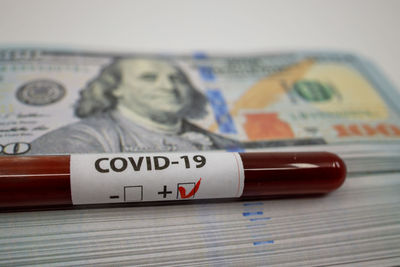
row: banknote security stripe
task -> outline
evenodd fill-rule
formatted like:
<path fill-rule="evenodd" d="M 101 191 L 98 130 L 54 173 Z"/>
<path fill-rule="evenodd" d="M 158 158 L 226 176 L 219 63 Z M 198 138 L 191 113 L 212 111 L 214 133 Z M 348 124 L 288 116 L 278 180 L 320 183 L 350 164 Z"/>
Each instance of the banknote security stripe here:
<path fill-rule="evenodd" d="M 217 79 L 216 78 L 213 71 L 212 67 L 206 66 L 199 66 L 198 68 L 202 79 L 207 82 L 213 82 Z"/>
<path fill-rule="evenodd" d="M 250 199 L 280 196 L 328 193 L 340 187 L 346 177 L 346 167 L 341 159 L 334 154 L 326 152 L 289 152 L 273 153 L 269 152 L 249 153 L 225 152 L 208 152 L 186 153 L 155 153 L 83 154 L 41 156 L 12 156 L 0 158 L 0 208 L 22 208 L 26 207 L 92 204 L 108 204 L 153 201 L 167 201 L 230 198 Z M 265 220 L 263 212 L 258 210 L 244 212 L 243 216 L 259 220 Z"/>
<path fill-rule="evenodd" d="M 206 53 L 202 52 L 197 52 L 193 54 L 193 58 L 196 59 L 207 59 L 208 57 Z"/>
<path fill-rule="evenodd" d="M 225 100 L 221 91 L 217 89 L 210 89 L 210 88 L 206 90 L 206 95 L 213 110 L 216 121 L 219 127 L 220 132 L 227 134 L 236 134 L 237 132 L 234 122 L 230 114 L 228 106 Z M 208 84 L 216 82 L 216 77 L 212 66 L 204 65 L 199 63 L 198 69 L 201 79 Z M 205 53 L 194 53 L 193 58 L 201 61 L 208 58 Z"/>
<path fill-rule="evenodd" d="M 226 103 L 221 91 L 217 90 L 211 90 L 211 89 L 206 92 L 209 102 L 213 109 L 215 118 L 218 124 L 220 132 L 223 133 L 230 134 L 236 134 L 237 132 L 234 122 L 230 114 Z"/>
<path fill-rule="evenodd" d="M 198 69 L 201 79 L 206 82 L 214 82 L 216 81 L 216 77 L 213 70 L 212 66 L 208 66 L 202 64 L 198 66 Z M 208 58 L 206 53 L 195 53 L 193 56 L 193 58 L 201 61 Z"/>

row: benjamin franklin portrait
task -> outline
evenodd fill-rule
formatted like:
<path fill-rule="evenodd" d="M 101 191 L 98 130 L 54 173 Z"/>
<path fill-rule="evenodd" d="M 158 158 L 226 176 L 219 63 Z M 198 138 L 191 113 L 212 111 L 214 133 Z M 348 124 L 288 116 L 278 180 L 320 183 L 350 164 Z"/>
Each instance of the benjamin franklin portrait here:
<path fill-rule="evenodd" d="M 239 148 L 241 143 L 210 132 L 195 125 L 189 120 L 205 116 L 207 100 L 203 94 L 196 89 L 188 78 L 179 67 L 167 60 L 132 58 L 116 60 L 110 65 L 104 68 L 96 78 L 90 82 L 80 93 L 80 98 L 75 107 L 75 114 L 82 120 L 52 131 L 33 141 L 31 153 L 35 154 L 54 153 L 86 153 L 109 152 L 127 152 L 184 151 Z"/>

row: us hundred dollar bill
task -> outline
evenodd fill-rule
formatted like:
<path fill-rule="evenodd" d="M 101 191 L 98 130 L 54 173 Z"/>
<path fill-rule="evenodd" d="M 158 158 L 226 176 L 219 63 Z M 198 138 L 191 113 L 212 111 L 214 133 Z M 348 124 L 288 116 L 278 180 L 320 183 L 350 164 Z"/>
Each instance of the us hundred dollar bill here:
<path fill-rule="evenodd" d="M 303 52 L 225 56 L 200 54 L 188 55 L 156 55 L 101 53 L 44 49 L 11 49 L 0 49 L 0 135 L 1 153 L 6 155 L 21 154 L 41 154 L 156 151 L 185 151 L 218 149 L 241 151 L 274 147 L 293 146 L 373 144 L 400 144 L 400 110 L 398 93 L 372 64 L 357 56 L 345 53 Z"/>

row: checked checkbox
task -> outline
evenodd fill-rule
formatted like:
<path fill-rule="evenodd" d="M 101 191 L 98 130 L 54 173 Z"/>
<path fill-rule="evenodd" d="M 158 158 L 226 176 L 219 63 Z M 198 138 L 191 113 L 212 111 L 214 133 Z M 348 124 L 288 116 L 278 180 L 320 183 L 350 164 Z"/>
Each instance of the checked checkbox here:
<path fill-rule="evenodd" d="M 198 183 L 191 182 L 193 183 L 178 183 L 177 188 L 177 199 L 193 199 L 200 186 L 201 181 L 201 177 L 197 182 Z"/>

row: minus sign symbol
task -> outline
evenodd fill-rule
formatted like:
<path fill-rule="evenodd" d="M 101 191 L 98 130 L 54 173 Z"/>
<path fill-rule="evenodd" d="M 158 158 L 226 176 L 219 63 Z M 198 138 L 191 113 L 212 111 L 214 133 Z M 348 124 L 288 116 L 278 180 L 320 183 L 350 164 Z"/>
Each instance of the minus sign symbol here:
<path fill-rule="evenodd" d="M 179 164 L 179 162 L 177 161 L 172 161 L 171 164 Z"/>
<path fill-rule="evenodd" d="M 120 197 L 117 195 L 113 195 L 108 198 L 112 199 L 117 199 Z"/>

